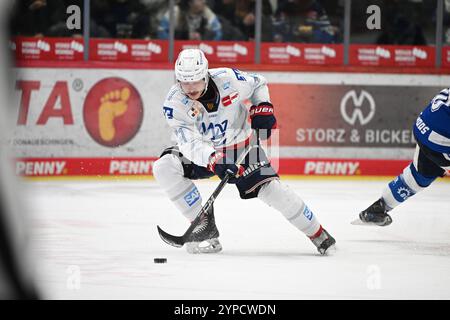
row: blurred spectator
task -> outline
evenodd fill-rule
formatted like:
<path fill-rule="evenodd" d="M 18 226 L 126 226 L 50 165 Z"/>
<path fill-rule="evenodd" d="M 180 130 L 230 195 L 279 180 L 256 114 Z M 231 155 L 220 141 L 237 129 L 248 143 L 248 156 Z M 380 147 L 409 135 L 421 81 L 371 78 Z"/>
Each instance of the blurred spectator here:
<path fill-rule="evenodd" d="M 444 44 L 449 45 L 450 45 L 450 0 L 445 0 L 444 19 L 444 41 L 443 39 Z"/>
<path fill-rule="evenodd" d="M 80 30 L 67 28 L 66 20 L 69 16 L 66 11 L 70 5 L 76 5 L 80 8 L 82 13 L 83 7 L 83 0 L 19 0 L 15 2 L 10 27 L 12 36 L 30 36 L 41 37 L 45 36 L 52 37 L 81 37 L 83 33 L 82 27 Z M 110 37 L 109 32 L 91 19 L 90 26 L 91 36 L 100 37 Z"/>
<path fill-rule="evenodd" d="M 147 39 L 151 38 L 150 18 L 147 7 L 143 1 L 137 0 L 91 0 L 91 19 L 95 23 L 93 24 L 105 27 L 111 37 L 118 38 L 142 38 Z"/>
<path fill-rule="evenodd" d="M 213 10 L 220 16 L 231 23 L 235 27 L 243 34 L 245 38 L 244 40 L 253 40 L 255 32 L 255 9 L 256 5 L 255 0 L 218 0 L 214 2 Z M 269 0 L 262 0 L 262 41 L 272 41 L 272 26 L 271 17 L 273 13 L 272 6 Z"/>
<path fill-rule="evenodd" d="M 222 26 L 217 16 L 206 4 L 206 0 L 181 0 L 179 4 L 175 6 L 174 10 L 175 32 L 175 39 L 184 40 L 222 40 Z M 160 22 L 158 30 L 158 38 L 163 39 L 168 39 L 169 33 L 169 27 L 170 23 L 169 18 L 169 10 L 164 15 Z"/>
<path fill-rule="evenodd" d="M 141 0 L 141 2 L 146 8 L 146 12 L 150 20 L 150 36 L 152 39 L 157 38 L 158 34 L 158 30 L 159 24 L 164 15 L 167 11 L 169 7 L 169 1 L 165 0 Z"/>
<path fill-rule="evenodd" d="M 12 35 L 23 36 L 32 36 L 41 37 L 47 35 L 50 28 L 62 22 L 65 22 L 66 9 L 63 1 L 57 0 L 19 0 L 15 2 L 13 10 L 13 16 L 11 24 L 11 29 Z"/>
<path fill-rule="evenodd" d="M 216 15 L 222 27 L 222 40 L 247 41 L 248 39 L 240 29 L 232 24 L 229 20 L 220 15 Z"/>
<path fill-rule="evenodd" d="M 274 23 L 274 41 L 279 42 L 295 42 L 318 43 L 335 43 L 339 41 L 339 29 L 332 25 L 322 5 L 316 0 L 280 0 L 275 14 Z"/>
<path fill-rule="evenodd" d="M 418 15 L 422 13 L 421 7 L 422 3 L 415 1 L 409 1 L 391 0 L 389 1 L 385 1 L 385 5 L 383 9 L 383 24 L 382 33 L 375 42 L 378 44 L 401 45 L 426 45 L 427 43 L 423 30 L 419 23 L 415 22 L 418 20 Z"/>

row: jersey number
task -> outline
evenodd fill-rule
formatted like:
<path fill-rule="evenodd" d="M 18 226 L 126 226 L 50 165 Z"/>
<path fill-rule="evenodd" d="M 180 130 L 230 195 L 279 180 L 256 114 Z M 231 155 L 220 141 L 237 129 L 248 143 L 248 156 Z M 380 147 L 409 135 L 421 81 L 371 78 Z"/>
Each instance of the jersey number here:
<path fill-rule="evenodd" d="M 173 108 L 168 107 L 164 106 L 163 108 L 163 112 L 167 119 L 173 119 Z"/>

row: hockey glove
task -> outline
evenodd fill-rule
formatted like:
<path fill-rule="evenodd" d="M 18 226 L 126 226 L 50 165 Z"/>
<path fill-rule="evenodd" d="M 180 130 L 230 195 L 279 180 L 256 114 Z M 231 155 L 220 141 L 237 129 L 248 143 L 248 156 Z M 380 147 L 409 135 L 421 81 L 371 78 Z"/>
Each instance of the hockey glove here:
<path fill-rule="evenodd" d="M 271 129 L 275 129 L 277 126 L 276 118 L 275 118 L 273 110 L 273 105 L 268 102 L 262 102 L 257 106 L 253 105 L 250 109 L 251 129 L 259 129 L 259 132 L 265 131 L 268 135 L 262 134 L 263 139 L 265 138 L 269 138 L 271 134 Z"/>
<path fill-rule="evenodd" d="M 208 169 L 218 175 L 220 179 L 223 179 L 227 173 L 230 173 L 231 175 L 228 182 L 233 184 L 237 182 L 238 178 L 242 175 L 244 171 L 244 167 L 240 166 L 236 166 L 233 162 L 226 158 L 222 152 L 216 152 L 211 155 L 209 160 Z"/>

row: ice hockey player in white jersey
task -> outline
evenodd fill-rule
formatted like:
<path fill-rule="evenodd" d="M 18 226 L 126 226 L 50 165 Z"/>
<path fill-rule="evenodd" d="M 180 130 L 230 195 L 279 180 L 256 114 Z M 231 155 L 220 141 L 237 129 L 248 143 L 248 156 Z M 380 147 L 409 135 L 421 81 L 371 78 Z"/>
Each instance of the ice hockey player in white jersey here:
<path fill-rule="evenodd" d="M 170 90 L 163 106 L 163 111 L 167 121 L 174 134 L 175 146 L 166 149 L 154 164 L 153 171 L 155 178 L 182 214 L 192 222 L 200 211 L 202 204 L 202 197 L 192 180 L 208 178 L 217 175 L 222 179 L 226 174 L 233 173 L 232 178 L 228 182 L 236 185 L 242 199 L 258 198 L 284 215 L 288 221 L 310 238 L 321 254 L 325 254 L 335 243 L 335 239 L 323 228 L 316 217 L 298 195 L 280 181 L 262 148 L 253 148 L 238 167 L 235 163 L 237 158 L 256 137 L 251 129 L 259 129 L 260 135 L 267 139 L 271 134 L 271 130 L 276 128 L 276 121 L 265 78 L 256 74 L 248 74 L 235 69 L 226 68 L 208 69 L 208 62 L 203 52 L 198 49 L 187 49 L 180 52 L 175 64 L 175 74 L 177 82 Z M 203 253 L 218 252 L 223 248 L 218 240 L 219 232 L 215 224 L 212 208 L 192 234 L 186 245 L 187 251 L 191 253 Z M 249 99 L 253 104 L 250 108 L 246 107 L 243 101 Z"/>
<path fill-rule="evenodd" d="M 417 118 L 413 129 L 415 138 L 417 143 L 413 161 L 393 180 L 384 188 L 381 198 L 359 214 L 359 218 L 352 224 L 364 224 L 371 225 L 386 226 L 392 223 L 392 219 L 388 212 L 411 197 L 429 186 L 433 181 L 439 177 L 443 177 L 450 168 L 450 110 L 449 87 L 442 90 L 439 94 L 435 96 Z"/>

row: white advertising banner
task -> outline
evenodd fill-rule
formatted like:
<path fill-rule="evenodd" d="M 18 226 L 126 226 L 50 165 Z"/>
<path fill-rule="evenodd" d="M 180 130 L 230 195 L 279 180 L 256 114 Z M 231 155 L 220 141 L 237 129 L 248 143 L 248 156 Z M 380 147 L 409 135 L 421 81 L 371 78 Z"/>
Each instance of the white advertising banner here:
<path fill-rule="evenodd" d="M 157 156 L 166 145 L 170 143 L 166 125 L 161 109 L 167 90 L 173 83 L 173 75 L 167 71 L 143 70 L 67 69 L 51 68 L 45 69 L 29 68 L 27 69 L 16 69 L 16 97 L 17 105 L 14 109 L 13 118 L 16 125 L 10 142 L 17 157 L 138 157 Z"/>
<path fill-rule="evenodd" d="M 164 118 L 162 107 L 166 95 L 174 80 L 173 70 L 80 68 L 16 68 L 15 73 L 15 100 L 11 120 L 14 124 L 9 142 L 16 157 L 16 173 L 29 176 L 78 175 L 151 175 L 152 164 L 166 146 L 171 145 L 169 129 Z M 279 163 L 280 173 L 295 174 L 334 174 L 334 171 L 309 170 L 311 163 L 322 163 L 326 167 L 341 166 L 359 158 L 357 169 L 346 171 L 345 175 L 392 175 L 409 163 L 413 153 L 413 141 L 401 147 L 381 143 L 375 147 L 360 144 L 305 143 L 297 139 L 298 127 L 314 125 L 321 128 L 327 119 L 335 126 L 345 128 L 345 119 L 340 119 L 337 111 L 346 92 L 351 89 L 360 95 L 362 91 L 371 91 L 379 110 L 394 108 L 404 92 L 417 94 L 417 104 L 423 104 L 432 98 L 432 93 L 450 84 L 450 76 L 322 73 L 280 72 L 262 72 L 268 81 L 280 129 Z M 400 106 L 417 112 L 422 106 Z M 384 117 L 395 124 L 398 120 Z M 310 107 L 309 103 L 319 104 Z"/>

